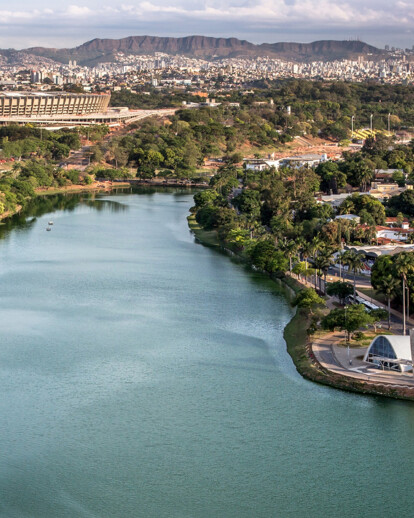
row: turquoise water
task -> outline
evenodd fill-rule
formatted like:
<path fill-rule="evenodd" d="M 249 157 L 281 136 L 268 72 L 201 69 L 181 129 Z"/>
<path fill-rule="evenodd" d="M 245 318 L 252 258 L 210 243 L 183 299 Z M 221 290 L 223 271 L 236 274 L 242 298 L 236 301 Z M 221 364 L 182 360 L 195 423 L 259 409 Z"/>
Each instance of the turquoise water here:
<path fill-rule="evenodd" d="M 414 470 L 414 404 L 343 393 L 307 382 L 297 374 L 283 342 L 282 330 L 293 314 L 282 293 L 273 283 L 216 251 L 195 243 L 185 220 L 193 199 L 189 193 L 147 193 L 57 198 L 34 208 L 37 219 L 19 217 L 15 229 L 3 228 L 0 244 L 0 304 L 1 324 L 0 363 L 0 516 L 5 518 L 142 517 L 149 518 L 276 517 L 411 517 Z M 48 220 L 54 219 L 53 231 L 45 232 Z M 58 207 L 53 214 L 41 213 Z"/>

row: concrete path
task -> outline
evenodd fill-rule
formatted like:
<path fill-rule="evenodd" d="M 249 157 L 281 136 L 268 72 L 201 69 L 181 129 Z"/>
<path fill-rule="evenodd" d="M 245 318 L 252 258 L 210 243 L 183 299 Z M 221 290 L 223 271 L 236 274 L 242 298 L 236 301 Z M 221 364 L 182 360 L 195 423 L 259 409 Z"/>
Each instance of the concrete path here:
<path fill-rule="evenodd" d="M 400 373 L 388 371 L 382 371 L 372 367 L 365 363 L 361 359 L 364 355 L 366 351 L 367 347 L 357 348 L 353 347 L 349 349 L 349 360 L 348 357 L 348 348 L 337 344 L 345 339 L 345 334 L 340 332 L 330 333 L 320 338 L 315 338 L 311 345 L 311 350 L 320 364 L 326 369 L 338 374 L 363 381 L 390 386 L 401 386 L 414 389 L 414 378 L 412 373 Z"/>

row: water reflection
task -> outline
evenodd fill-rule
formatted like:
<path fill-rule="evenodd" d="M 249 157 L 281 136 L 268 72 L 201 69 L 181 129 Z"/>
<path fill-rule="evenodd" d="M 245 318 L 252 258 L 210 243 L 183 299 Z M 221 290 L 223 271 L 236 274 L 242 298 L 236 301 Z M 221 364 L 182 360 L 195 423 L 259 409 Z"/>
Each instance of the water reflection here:
<path fill-rule="evenodd" d="M 12 229 L 27 230 L 31 228 L 38 218 L 50 213 L 59 211 L 72 212 L 80 205 L 84 205 L 100 212 L 109 212 L 116 213 L 128 211 L 129 208 L 127 204 L 107 198 L 108 193 L 96 192 L 88 193 L 65 193 L 43 196 L 37 196 L 19 213 L 0 222 L 0 239 L 4 239 Z M 136 187 L 117 189 L 112 190 L 109 195 L 123 193 L 121 194 L 154 195 L 160 193 L 170 193 L 177 197 L 190 194 L 197 192 L 197 189 L 170 188 L 149 186 L 147 187 Z"/>
<path fill-rule="evenodd" d="M 76 194 L 59 194 L 44 196 L 39 196 L 34 199 L 19 213 L 2 221 L 0 227 L 0 239 L 4 239 L 12 229 L 27 230 L 31 228 L 37 219 L 47 214 L 59 211 L 68 212 L 72 212 L 80 205 L 85 205 L 97 211 L 122 212 L 128 210 L 128 206 L 118 201 L 102 199 L 102 193 L 86 193 Z"/>

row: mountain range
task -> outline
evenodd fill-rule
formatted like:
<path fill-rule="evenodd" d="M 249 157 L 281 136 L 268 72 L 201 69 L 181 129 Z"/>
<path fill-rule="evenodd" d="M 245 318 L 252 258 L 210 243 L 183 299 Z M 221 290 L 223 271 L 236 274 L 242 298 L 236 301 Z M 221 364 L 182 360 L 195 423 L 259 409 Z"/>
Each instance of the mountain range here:
<path fill-rule="evenodd" d="M 78 64 L 92 66 L 102 62 L 116 62 L 116 54 L 120 52 L 133 55 L 149 55 L 160 52 L 172 55 L 181 55 L 212 60 L 216 58 L 231 57 L 261 57 L 266 56 L 300 62 L 316 60 L 328 61 L 338 59 L 352 59 L 362 55 L 371 55 L 374 59 L 381 57 L 385 52 L 364 42 L 354 40 L 350 41 L 323 40 L 306 44 L 286 42 L 257 44 L 235 38 L 217 38 L 202 36 L 190 36 L 178 38 L 170 37 L 140 36 L 133 36 L 120 39 L 94 39 L 74 48 L 54 48 L 36 47 L 20 50 L 0 50 L 0 55 L 9 62 L 17 61 L 23 56 L 34 56 L 50 59 L 62 63 L 67 63 L 71 60 L 76 60 Z"/>

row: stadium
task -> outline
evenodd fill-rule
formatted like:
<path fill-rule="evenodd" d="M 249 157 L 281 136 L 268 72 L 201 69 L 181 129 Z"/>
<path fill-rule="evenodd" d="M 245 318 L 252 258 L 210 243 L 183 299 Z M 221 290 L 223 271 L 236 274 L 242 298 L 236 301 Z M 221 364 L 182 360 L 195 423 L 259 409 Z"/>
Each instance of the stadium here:
<path fill-rule="evenodd" d="M 0 117 L 12 117 L 50 115 L 80 115 L 106 112 L 110 101 L 110 94 L 80 94 L 53 92 L 54 93 L 36 92 L 0 92 Z"/>
<path fill-rule="evenodd" d="M 150 116 L 166 116 L 174 114 L 176 109 L 142 110 L 130 110 L 126 107 L 109 107 L 110 94 L 81 94 L 58 92 L 0 92 L 0 125 L 16 124 L 20 125 L 33 124 L 51 128 L 83 126 L 98 124 L 105 124 L 112 126 L 131 123 Z"/>

